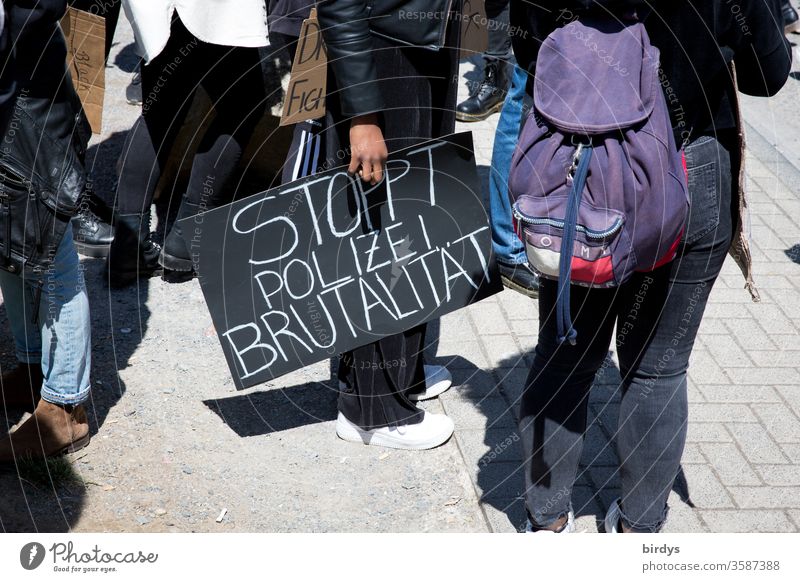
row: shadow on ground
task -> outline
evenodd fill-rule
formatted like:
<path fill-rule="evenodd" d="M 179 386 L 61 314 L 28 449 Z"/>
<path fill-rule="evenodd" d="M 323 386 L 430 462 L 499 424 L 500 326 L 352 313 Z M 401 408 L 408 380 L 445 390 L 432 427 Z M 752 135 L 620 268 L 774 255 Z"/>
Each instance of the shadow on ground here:
<path fill-rule="evenodd" d="M 800 244 L 796 244 L 791 247 L 785 250 L 784 252 L 789 259 L 796 264 L 800 264 Z"/>
<path fill-rule="evenodd" d="M 459 396 L 473 404 L 485 417 L 483 449 L 490 448 L 477 461 L 475 481 L 481 500 L 505 516 L 518 531 L 524 528 L 527 519 L 523 498 L 524 487 L 523 453 L 517 429 L 521 399 L 533 354 L 526 354 L 522 357 L 504 360 L 493 370 L 479 370 L 460 357 L 439 358 L 439 362 L 453 369 L 460 385 Z M 615 434 L 617 429 L 621 389 L 620 374 L 609 353 L 605 364 L 598 373 L 590 394 L 582 455 L 571 498 L 576 517 L 592 516 L 599 531 L 603 531 L 603 521 L 609 505 L 621 495 L 618 458 L 615 446 Z M 673 488 L 683 501 L 691 506 L 687 482 L 681 469 Z M 448 414 L 458 402 L 445 397 L 444 404 Z M 456 436 L 464 448 L 473 447 L 463 433 Z"/>
<path fill-rule="evenodd" d="M 126 367 L 146 331 L 150 314 L 146 306 L 149 285 L 146 280 L 127 289 L 110 291 L 104 280 L 104 265 L 102 259 L 82 259 L 89 295 L 92 323 L 92 393 L 86 405 L 92 435 L 96 435 L 109 413 L 127 390 L 118 372 Z M 80 451 L 65 458 L 66 463 L 40 463 L 22 462 L 16 465 L 0 467 L 0 489 L 3 501 L 0 505 L 0 530 L 8 532 L 68 532 L 79 518 L 84 504 L 86 486 L 71 466 L 86 454 Z M 1 333 L 0 338 L 0 361 L 4 370 L 16 365 L 15 349 L 9 333 Z M 9 410 L 6 417 L 6 430 L 23 418 L 21 412 Z M 6 320 L 4 311 L 0 316 L 0 321 Z"/>

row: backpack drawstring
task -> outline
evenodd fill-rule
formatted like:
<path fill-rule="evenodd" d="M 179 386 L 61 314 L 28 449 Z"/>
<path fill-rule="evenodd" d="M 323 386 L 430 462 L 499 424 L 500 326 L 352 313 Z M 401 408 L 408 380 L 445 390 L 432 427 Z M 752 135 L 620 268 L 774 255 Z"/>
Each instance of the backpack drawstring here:
<path fill-rule="evenodd" d="M 565 215 L 564 232 L 561 243 L 559 265 L 558 292 L 556 307 L 556 317 L 558 341 L 563 344 L 567 340 L 571 346 L 576 344 L 577 333 L 573 327 L 570 312 L 570 287 L 572 264 L 572 259 L 579 208 L 588 173 L 592 152 L 591 144 L 579 144 L 573 161 L 574 175 Z"/>

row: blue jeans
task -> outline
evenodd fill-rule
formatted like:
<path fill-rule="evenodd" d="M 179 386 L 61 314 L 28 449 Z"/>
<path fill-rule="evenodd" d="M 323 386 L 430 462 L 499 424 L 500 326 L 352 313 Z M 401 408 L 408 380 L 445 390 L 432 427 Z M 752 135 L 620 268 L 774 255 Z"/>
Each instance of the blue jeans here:
<path fill-rule="evenodd" d="M 508 179 L 513 153 L 517 143 L 523 116 L 523 104 L 527 72 L 515 64 L 512 83 L 501 111 L 495 135 L 489 179 L 489 195 L 493 250 L 498 261 L 510 265 L 524 264 L 527 260 L 524 247 L 514 231 L 512 222 L 511 205 L 508 193 Z"/>
<path fill-rule="evenodd" d="M 44 379 L 41 391 L 42 399 L 55 404 L 74 405 L 87 400 L 90 389 L 91 338 L 89 307 L 83 273 L 73 242 L 72 229 L 70 225 L 59 246 L 52 265 L 45 276 L 40 299 L 37 322 L 32 322 L 36 293 L 35 288 L 25 283 L 21 277 L 0 269 L 0 287 L 16 348 L 16 355 L 20 362 L 30 364 L 41 364 Z"/>
<path fill-rule="evenodd" d="M 732 235 L 732 201 L 731 148 L 736 152 L 736 144 L 725 146 L 712 137 L 701 137 L 685 148 L 692 208 L 679 254 L 673 262 L 649 273 L 637 273 L 619 289 L 589 289 L 573 285 L 570 298 L 574 324 L 578 334 L 576 346 L 557 342 L 555 307 L 558 293 L 556 281 L 542 280 L 539 294 L 540 330 L 533 365 L 522 397 L 520 427 L 525 461 L 526 505 L 531 521 L 544 528 L 566 515 L 581 456 L 590 390 L 596 376 L 604 374 L 610 342 L 615 339 L 621 373 L 619 424 L 615 436 L 620 467 L 622 523 L 636 532 L 658 532 L 666 521 L 668 497 L 678 472 L 685 442 L 688 417 L 687 388 L 688 363 L 706 303 L 727 254 Z"/>

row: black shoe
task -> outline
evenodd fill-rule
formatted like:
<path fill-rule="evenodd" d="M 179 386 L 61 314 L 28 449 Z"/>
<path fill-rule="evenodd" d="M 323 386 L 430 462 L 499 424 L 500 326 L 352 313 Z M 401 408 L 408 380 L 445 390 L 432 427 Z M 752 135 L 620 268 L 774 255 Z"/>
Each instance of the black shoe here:
<path fill-rule="evenodd" d="M 133 76 L 130 83 L 126 89 L 126 100 L 131 105 L 138 106 L 143 104 L 142 92 L 141 69 L 139 68 Z"/>
<path fill-rule="evenodd" d="M 199 214 L 203 210 L 199 205 L 191 202 L 184 196 L 175 219 L 169 232 L 165 239 L 163 248 L 159 258 L 159 263 L 167 270 L 182 273 L 193 273 L 192 255 L 182 235 L 182 231 L 179 221 Z M 198 223 L 192 236 L 200 236 L 202 232 L 198 230 L 202 224 Z"/>
<path fill-rule="evenodd" d="M 73 236 L 76 249 L 82 255 L 95 258 L 107 257 L 114 237 L 114 230 L 112 226 L 101 219 L 88 207 L 82 206 L 79 211 L 72 219 Z"/>
<path fill-rule="evenodd" d="M 485 119 L 502 108 L 510 81 L 510 65 L 495 59 L 487 60 L 484 70 L 484 75 L 476 91 L 472 92 L 469 98 L 456 106 L 456 119 L 463 122 L 473 122 Z"/>
<path fill-rule="evenodd" d="M 116 219 L 115 237 L 110 249 L 107 261 L 107 272 L 109 283 L 112 287 L 117 288 L 126 286 L 138 279 L 159 275 L 163 272 L 158 261 L 161 250 L 160 245 L 153 240 L 150 230 L 150 212 L 146 214 L 138 214 L 118 215 Z"/>
<path fill-rule="evenodd" d="M 800 18 L 796 10 L 794 9 L 789 0 L 782 0 L 782 13 L 785 30 L 785 33 L 800 32 Z"/>
<path fill-rule="evenodd" d="M 506 287 L 532 298 L 538 297 L 539 291 L 539 275 L 531 268 L 527 262 L 515 265 L 508 265 L 498 261 L 498 266 L 501 276 L 501 280 Z"/>

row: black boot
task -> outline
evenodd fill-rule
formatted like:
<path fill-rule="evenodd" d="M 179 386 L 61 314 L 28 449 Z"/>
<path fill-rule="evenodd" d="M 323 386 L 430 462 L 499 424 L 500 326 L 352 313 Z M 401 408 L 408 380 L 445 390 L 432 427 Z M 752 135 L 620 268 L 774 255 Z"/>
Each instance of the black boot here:
<path fill-rule="evenodd" d="M 114 237 L 114 230 L 112 226 L 101 219 L 86 205 L 82 205 L 77 213 L 72 219 L 73 236 L 76 249 L 80 254 L 94 258 L 107 256 Z"/>
<path fill-rule="evenodd" d="M 152 240 L 152 234 L 150 230 L 150 212 L 146 214 L 121 214 L 116 217 L 115 239 L 111 245 L 107 262 L 107 272 L 111 286 L 117 288 L 126 286 L 141 277 L 150 277 L 161 274 L 162 270 L 158 262 L 161 246 Z"/>
<path fill-rule="evenodd" d="M 527 262 L 515 265 L 506 264 L 498 261 L 497 264 L 504 286 L 532 298 L 538 297 L 539 291 L 539 276 L 530 266 Z"/>
<path fill-rule="evenodd" d="M 165 269 L 182 273 L 191 273 L 193 269 L 192 255 L 182 235 L 182 231 L 178 221 L 182 219 L 191 217 L 201 213 L 202 209 L 199 205 L 190 201 L 184 195 L 175 220 L 168 234 L 165 239 L 159 262 Z M 200 236 L 198 230 L 203 223 L 197 222 L 193 236 Z"/>
<path fill-rule="evenodd" d="M 785 29 L 785 33 L 797 32 L 800 31 L 800 18 L 797 12 L 793 7 L 790 0 L 782 0 L 782 11 L 783 21 Z"/>
<path fill-rule="evenodd" d="M 495 59 L 486 60 L 483 78 L 475 91 L 472 92 L 469 98 L 456 106 L 456 119 L 463 122 L 480 121 L 501 110 L 510 82 L 510 64 Z"/>
<path fill-rule="evenodd" d="M 73 238 L 77 250 L 80 254 L 91 257 L 106 257 L 114 237 L 114 229 L 109 223 L 112 214 L 105 203 L 94 192 L 91 186 L 91 182 L 87 179 L 87 188 L 83 193 L 77 213 L 72 219 Z"/>

